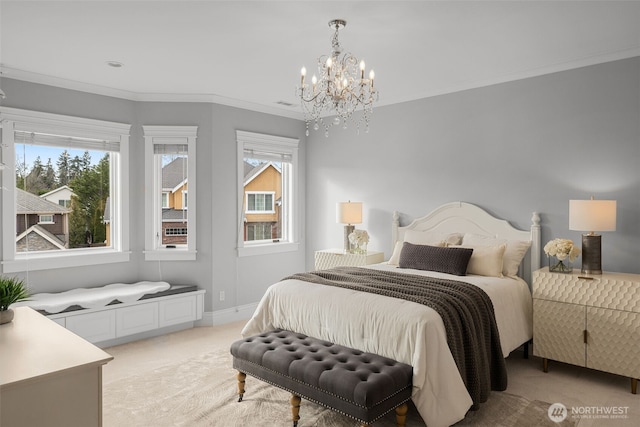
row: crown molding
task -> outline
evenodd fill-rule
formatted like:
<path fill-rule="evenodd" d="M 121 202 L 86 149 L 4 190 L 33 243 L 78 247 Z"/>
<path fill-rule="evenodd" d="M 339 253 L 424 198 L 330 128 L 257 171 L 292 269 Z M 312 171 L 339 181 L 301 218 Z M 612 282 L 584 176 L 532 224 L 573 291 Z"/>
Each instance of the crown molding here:
<path fill-rule="evenodd" d="M 59 78 L 4 66 L 0 64 L 0 71 L 3 77 L 100 95 L 113 97 L 140 102 L 177 102 L 212 103 L 268 114 L 300 120 L 305 120 L 302 111 L 288 109 L 276 105 L 270 106 L 212 94 L 139 93 Z M 416 91 L 411 96 L 403 97 L 395 97 L 389 96 L 377 102 L 377 107 L 385 106 L 474 89 L 570 70 L 640 56 L 640 47 L 634 46 L 613 52 L 602 52 L 557 63 L 498 76 L 487 79 L 483 79 L 462 81 L 455 84 L 426 91 Z"/>
<path fill-rule="evenodd" d="M 8 67 L 0 65 L 0 70 L 3 77 L 23 81 L 94 94 L 139 102 L 170 102 L 213 103 L 262 113 L 300 120 L 304 119 L 303 113 L 274 105 L 273 107 L 213 94 L 183 94 L 161 93 L 139 93 L 65 79 Z"/>

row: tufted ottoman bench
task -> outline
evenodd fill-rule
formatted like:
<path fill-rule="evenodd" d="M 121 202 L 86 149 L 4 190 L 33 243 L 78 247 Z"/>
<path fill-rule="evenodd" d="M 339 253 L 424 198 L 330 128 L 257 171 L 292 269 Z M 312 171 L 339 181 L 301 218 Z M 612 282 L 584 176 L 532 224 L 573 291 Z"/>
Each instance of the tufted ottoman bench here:
<path fill-rule="evenodd" d="M 233 367 L 239 371 L 238 378 L 239 402 L 243 400 L 246 373 L 292 393 L 291 401 L 294 427 L 296 427 L 299 419 L 300 396 L 350 417 L 368 426 L 395 408 L 398 426 L 404 426 L 408 407 L 406 403 L 412 395 L 412 367 L 388 358 L 338 345 L 301 334 L 283 330 L 276 330 L 232 343 Z"/>

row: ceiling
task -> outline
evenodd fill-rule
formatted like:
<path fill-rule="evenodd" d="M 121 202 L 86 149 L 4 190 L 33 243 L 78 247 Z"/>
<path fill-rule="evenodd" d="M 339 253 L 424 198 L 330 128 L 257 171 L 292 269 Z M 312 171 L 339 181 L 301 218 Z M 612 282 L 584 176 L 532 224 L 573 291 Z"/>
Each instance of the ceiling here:
<path fill-rule="evenodd" d="M 294 91 L 304 64 L 312 75 L 318 55 L 330 53 L 330 19 L 347 19 L 347 26 L 339 33 L 343 49 L 362 59 L 375 70 L 381 106 L 640 55 L 640 1 L 220 1 L 90 1 L 56 1 L 0 0 L 0 63 L 2 76 L 135 100 L 150 101 L 210 101 L 297 118 L 302 117 Z M 109 67 L 108 60 L 125 64 L 120 68 Z M 284 107 L 279 101 L 295 104 Z"/>

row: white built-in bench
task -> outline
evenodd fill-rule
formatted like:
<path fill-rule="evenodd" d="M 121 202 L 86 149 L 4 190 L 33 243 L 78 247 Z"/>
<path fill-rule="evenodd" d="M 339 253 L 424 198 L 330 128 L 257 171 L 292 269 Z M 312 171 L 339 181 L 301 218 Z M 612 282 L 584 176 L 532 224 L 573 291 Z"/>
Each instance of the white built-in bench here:
<path fill-rule="evenodd" d="M 125 302 L 118 300 L 117 293 L 102 304 L 86 304 L 82 306 L 69 302 L 64 310 L 55 313 L 39 308 L 47 305 L 47 300 L 59 299 L 64 293 L 50 294 L 50 298 L 40 297 L 35 301 L 27 301 L 20 305 L 29 305 L 59 324 L 90 342 L 105 347 L 194 327 L 196 321 L 201 320 L 204 312 L 204 290 L 199 290 L 196 286 L 182 285 L 174 285 L 162 291 L 134 296 L 121 297 Z M 101 297 L 107 287 L 83 289 L 80 298 L 89 299 L 92 291 Z"/>

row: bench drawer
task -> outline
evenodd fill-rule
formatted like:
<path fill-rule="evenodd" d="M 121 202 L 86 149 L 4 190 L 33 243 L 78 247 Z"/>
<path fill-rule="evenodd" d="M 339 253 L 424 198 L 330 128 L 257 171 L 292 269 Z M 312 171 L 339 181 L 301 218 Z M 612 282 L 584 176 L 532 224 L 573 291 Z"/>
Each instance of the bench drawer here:
<path fill-rule="evenodd" d="M 107 310 L 103 311 L 66 317 L 66 328 L 92 343 L 103 341 L 116 338 L 115 315 L 115 310 Z"/>
<path fill-rule="evenodd" d="M 196 298 L 190 296 L 186 296 L 158 302 L 159 304 L 159 327 L 163 327 L 188 322 L 196 321 Z"/>
<path fill-rule="evenodd" d="M 116 333 L 118 337 L 134 334 L 151 330 L 158 328 L 158 302 L 138 305 L 116 309 Z"/>

